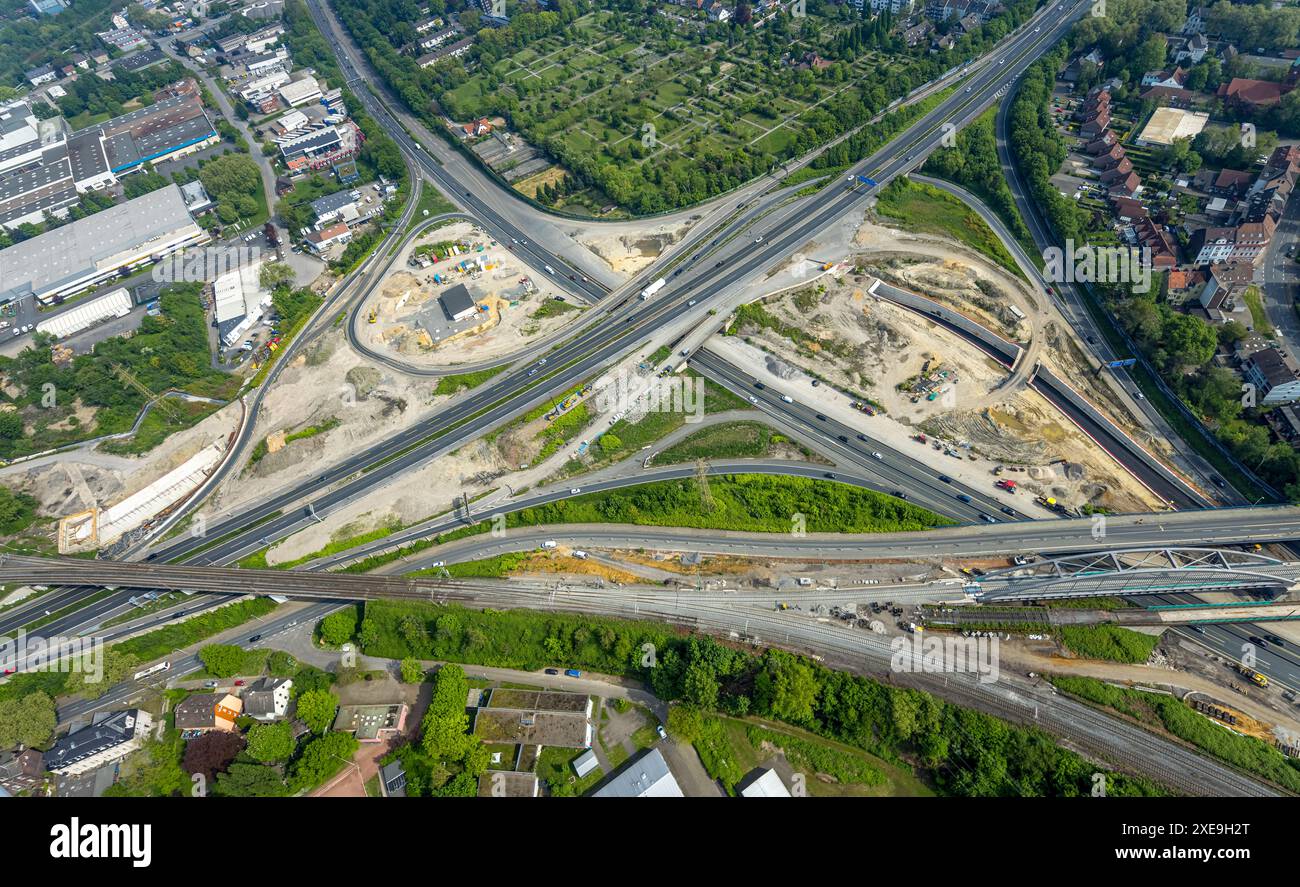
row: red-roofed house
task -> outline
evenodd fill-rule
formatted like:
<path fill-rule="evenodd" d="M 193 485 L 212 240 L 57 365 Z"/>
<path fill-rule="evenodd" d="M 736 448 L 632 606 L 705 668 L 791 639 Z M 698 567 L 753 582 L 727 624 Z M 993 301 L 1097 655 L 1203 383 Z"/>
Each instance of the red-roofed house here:
<path fill-rule="evenodd" d="M 1279 103 L 1283 95 L 1291 89 L 1286 84 L 1242 78 L 1233 78 L 1230 82 L 1219 87 L 1218 96 L 1226 102 L 1252 110 L 1270 107 Z"/>

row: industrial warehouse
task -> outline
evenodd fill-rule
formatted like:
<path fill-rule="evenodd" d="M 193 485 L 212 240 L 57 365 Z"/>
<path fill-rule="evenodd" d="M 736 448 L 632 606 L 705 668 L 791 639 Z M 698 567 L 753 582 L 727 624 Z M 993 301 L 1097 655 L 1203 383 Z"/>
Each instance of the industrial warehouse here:
<path fill-rule="evenodd" d="M 187 78 L 159 92 L 155 103 L 75 132 L 61 116 L 39 121 L 28 99 L 22 99 L 0 106 L 0 227 L 14 228 L 26 223 L 41 223 L 47 214 L 63 216 L 84 191 L 101 190 L 148 163 L 182 156 L 215 143 L 219 137 L 203 109 L 196 82 Z"/>
<path fill-rule="evenodd" d="M 0 304 L 31 295 L 46 304 L 106 281 L 121 271 L 146 264 L 183 247 L 204 241 L 208 236 L 190 217 L 178 187 L 174 184 L 68 224 L 0 251 Z"/>

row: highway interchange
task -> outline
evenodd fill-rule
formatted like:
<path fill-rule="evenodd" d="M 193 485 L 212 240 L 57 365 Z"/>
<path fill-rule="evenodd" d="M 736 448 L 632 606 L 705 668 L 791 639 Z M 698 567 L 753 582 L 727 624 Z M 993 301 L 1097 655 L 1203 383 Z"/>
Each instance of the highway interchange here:
<path fill-rule="evenodd" d="M 308 4 L 366 110 L 394 136 L 421 178 L 432 180 L 486 230 L 536 266 L 556 267 L 556 285 L 596 306 L 577 334 L 553 347 L 543 368 L 531 359 L 458 398 L 439 414 L 330 467 L 304 483 L 208 525 L 204 535 L 183 534 L 152 547 L 148 561 L 202 565 L 228 564 L 300 529 L 335 509 L 593 377 L 665 327 L 692 317 L 707 325 L 709 302 L 783 260 L 876 191 L 839 178 L 812 197 L 774 209 L 777 201 L 759 202 L 694 238 L 668 260 L 623 285 L 534 234 L 528 217 L 483 174 L 468 189 L 410 135 L 388 105 L 371 92 L 328 18 L 314 0 Z M 798 403 L 786 403 L 707 349 L 691 355 L 692 366 L 713 381 L 747 397 L 777 424 L 796 428 L 837 453 L 836 467 L 744 463 L 743 470 L 822 476 L 890 493 L 905 491 L 909 500 L 964 522 L 960 527 L 923 533 L 855 538 L 812 534 L 805 538 L 637 527 L 638 538 L 668 550 L 808 558 L 926 557 L 1085 550 L 1100 547 L 1088 521 L 1034 520 L 1034 506 L 1003 512 L 1004 505 L 986 492 L 944 482 L 926 459 L 890 449 Z M 1062 35 L 1089 4 L 1078 2 L 1047 8 L 970 71 L 949 97 L 882 149 L 853 168 L 883 185 L 920 165 L 946 134 L 945 123 L 961 128 L 1006 94 L 1009 84 Z M 547 605 L 560 609 L 685 619 L 702 628 L 733 632 L 752 625 L 763 638 L 804 649 L 859 660 L 876 640 L 859 632 L 742 611 L 715 600 L 676 601 L 670 614 L 660 598 L 619 598 L 574 590 L 554 592 Z M 1300 538 L 1300 520 L 1289 507 L 1245 511 L 1193 510 L 1150 516 L 1116 516 L 1108 522 L 1105 546 L 1190 544 L 1212 538 L 1264 543 Z M 953 688 L 944 680 L 945 694 L 976 698 L 980 707 L 1091 736 L 1100 754 L 1153 741 L 1139 731 L 1107 722 L 1089 734 L 1088 715 L 1057 697 L 1032 698 L 1038 691 L 1018 686 L 985 692 L 980 686 Z M 353 314 L 387 267 L 395 248 L 415 234 L 405 228 L 437 221 L 413 219 L 414 194 L 405 214 L 368 261 L 332 292 L 326 307 L 274 366 L 268 379 L 247 397 L 250 417 L 291 356 L 343 308 Z M 1171 784 L 1190 788 L 1186 774 L 1198 773 L 1202 788 L 1240 795 L 1259 791 L 1257 784 L 1184 751 L 1188 759 L 1160 774 Z M 455 513 L 311 565 L 317 571 L 462 525 L 463 517 Z M 497 550 L 525 550 L 556 529 L 512 530 L 505 540 L 480 535 L 455 543 L 455 559 L 472 559 Z M 584 493 L 694 475 L 694 466 L 656 468 L 582 487 Z M 48 630 L 90 625 L 121 608 L 125 590 L 48 626 Z M 596 547 L 627 536 L 628 528 L 565 528 L 565 542 Z M 567 487 L 516 498 L 497 510 L 513 510 L 564 499 Z M 74 703 L 60 720 L 138 693 L 130 683 L 93 702 Z M 635 299 L 638 287 L 666 271 L 675 268 L 665 292 L 648 304 Z M 85 589 L 60 588 L 41 598 L 38 606 L 54 610 L 74 603 Z M 0 616 L 0 631 L 10 630 L 33 613 L 31 604 Z M 336 604 L 317 603 L 295 615 L 297 621 L 318 617 Z M 237 452 L 250 443 L 254 422 L 249 418 L 233 446 Z M 230 458 L 203 491 L 214 489 L 237 460 Z M 1236 632 L 1222 633 L 1223 652 L 1231 656 Z M 1194 492 L 1178 491 L 1181 505 L 1201 504 Z M 173 663 L 174 674 L 198 667 L 191 658 Z M 718 461 L 709 470 L 723 474 L 743 467 Z M 1134 764 L 1151 773 L 1152 755 Z M 1300 661 L 1283 667 L 1294 681 Z M 749 238 L 759 227 L 765 230 L 761 243 Z M 144 557 L 143 545 L 129 557 Z M 978 523 L 982 514 L 998 522 Z"/>

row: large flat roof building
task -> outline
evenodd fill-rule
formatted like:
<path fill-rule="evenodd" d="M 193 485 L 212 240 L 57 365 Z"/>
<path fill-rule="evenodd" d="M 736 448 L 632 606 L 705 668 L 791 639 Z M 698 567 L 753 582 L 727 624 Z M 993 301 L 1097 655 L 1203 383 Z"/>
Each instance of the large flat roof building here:
<path fill-rule="evenodd" d="M 627 765 L 604 785 L 594 793 L 594 797 L 685 797 L 683 792 L 669 769 L 666 761 L 658 748 L 653 748 L 646 754 Z"/>
<path fill-rule="evenodd" d="M 191 220 L 178 186 L 174 184 L 21 242 L 0 252 L 0 304 L 31 295 L 44 302 L 89 288 L 110 278 L 122 270 L 144 265 L 183 247 L 204 241 L 208 235 Z"/>

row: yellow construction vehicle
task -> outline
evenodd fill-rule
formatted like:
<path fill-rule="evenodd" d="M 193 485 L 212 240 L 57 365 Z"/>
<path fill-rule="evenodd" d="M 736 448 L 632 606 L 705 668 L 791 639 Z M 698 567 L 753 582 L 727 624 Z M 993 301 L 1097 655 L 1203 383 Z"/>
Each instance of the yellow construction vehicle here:
<path fill-rule="evenodd" d="M 1269 682 L 1266 676 L 1244 665 L 1238 665 L 1237 669 L 1239 673 L 1248 678 L 1259 687 L 1269 687 Z"/>
<path fill-rule="evenodd" d="M 371 310 L 368 315 L 368 323 L 372 324 L 376 323 L 377 319 L 377 315 L 375 310 Z"/>

